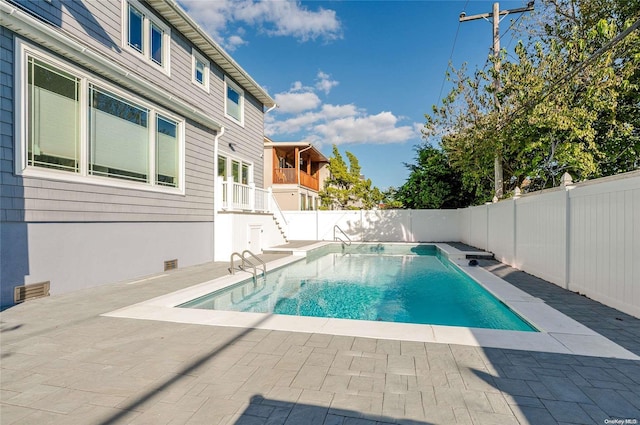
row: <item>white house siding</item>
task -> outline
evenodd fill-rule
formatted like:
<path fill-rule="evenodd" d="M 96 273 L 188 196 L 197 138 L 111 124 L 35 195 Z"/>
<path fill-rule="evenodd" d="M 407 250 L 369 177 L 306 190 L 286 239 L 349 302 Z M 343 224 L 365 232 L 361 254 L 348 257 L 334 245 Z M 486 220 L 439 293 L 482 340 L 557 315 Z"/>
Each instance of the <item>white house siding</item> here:
<path fill-rule="evenodd" d="M 0 208 L 1 283 L 0 304 L 4 307 L 13 303 L 13 287 L 26 284 L 50 280 L 52 295 L 85 287 L 162 272 L 164 260 L 177 259 L 179 267 L 210 261 L 214 258 L 213 224 L 214 168 L 214 141 L 216 131 L 195 122 L 174 110 L 171 104 L 159 104 L 126 84 L 117 84 L 96 70 L 88 71 L 131 94 L 185 119 L 185 195 L 89 184 L 16 176 L 14 163 L 15 133 L 14 100 L 15 38 L 31 41 L 25 34 L 19 35 L 2 26 L 1 31 L 2 55 L 1 59 L 2 111 L 0 176 L 2 185 Z M 63 33 L 113 61 L 147 79 L 179 100 L 201 110 L 226 128 L 225 136 L 220 139 L 220 154 L 227 153 L 254 164 L 255 182 L 262 183 L 261 158 L 263 139 L 263 105 L 245 90 L 245 126 L 241 127 L 224 117 L 224 73 L 212 62 L 209 94 L 191 82 L 191 44 L 172 27 L 170 54 L 170 76 L 138 54 L 122 46 L 121 0 L 95 2 L 39 2 L 19 1 L 25 7 L 61 29 Z M 82 67 L 65 57 L 65 52 L 48 52 L 75 67 Z M 235 152 L 229 152 L 228 142 L 234 142 Z M 48 51 L 34 42 L 35 47 Z"/>

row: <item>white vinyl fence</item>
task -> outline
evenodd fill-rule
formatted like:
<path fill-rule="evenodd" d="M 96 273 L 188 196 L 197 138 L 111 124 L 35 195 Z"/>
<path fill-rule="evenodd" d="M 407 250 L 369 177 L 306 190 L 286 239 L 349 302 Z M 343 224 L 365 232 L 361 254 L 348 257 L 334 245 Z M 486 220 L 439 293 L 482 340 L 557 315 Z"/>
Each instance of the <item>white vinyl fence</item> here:
<path fill-rule="evenodd" d="M 570 290 L 582 293 L 605 304 L 640 318 L 640 171 L 530 194 L 520 198 L 461 210 L 460 241 L 493 252 L 498 260 Z"/>
<path fill-rule="evenodd" d="M 288 238 L 295 240 L 334 240 L 334 227 L 338 226 L 352 241 L 411 242 L 459 241 L 459 210 L 343 210 L 341 211 L 284 211 L 288 226 Z"/>
<path fill-rule="evenodd" d="M 494 253 L 498 260 L 567 289 L 582 293 L 605 304 L 640 318 L 640 171 L 620 175 L 538 192 L 492 204 L 456 210 L 401 210 L 284 212 L 288 223 L 288 238 L 294 240 L 334 240 L 334 226 L 338 226 L 354 241 L 425 242 L 459 241 Z"/>

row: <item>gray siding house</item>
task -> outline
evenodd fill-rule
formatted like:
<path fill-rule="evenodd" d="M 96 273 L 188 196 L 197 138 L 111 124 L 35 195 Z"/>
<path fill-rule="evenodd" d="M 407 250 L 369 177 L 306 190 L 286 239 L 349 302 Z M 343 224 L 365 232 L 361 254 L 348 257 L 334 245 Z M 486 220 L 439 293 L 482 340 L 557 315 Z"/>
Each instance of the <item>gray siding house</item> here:
<path fill-rule="evenodd" d="M 265 111 L 275 105 L 273 99 L 185 13 L 175 0 L 30 1 L 26 0 L 0 0 L 1 93 L 0 304 L 4 307 L 14 304 L 16 291 L 25 294 L 25 286 L 47 282 L 52 295 L 111 282 L 162 272 L 167 261 L 177 260 L 180 267 L 211 261 L 218 257 L 215 224 L 223 202 L 216 190 L 223 181 L 245 186 L 263 182 L 263 123 Z M 46 291 L 46 285 L 33 287 Z"/>

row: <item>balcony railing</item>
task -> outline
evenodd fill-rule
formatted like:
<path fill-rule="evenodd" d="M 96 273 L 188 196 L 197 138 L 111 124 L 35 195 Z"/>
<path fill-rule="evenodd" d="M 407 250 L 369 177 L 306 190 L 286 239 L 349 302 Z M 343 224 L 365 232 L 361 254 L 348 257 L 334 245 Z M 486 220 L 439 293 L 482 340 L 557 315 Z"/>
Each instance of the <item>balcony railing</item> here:
<path fill-rule="evenodd" d="M 231 211 L 270 212 L 271 191 L 255 187 L 255 183 L 247 185 L 238 183 L 231 180 L 221 180 L 220 187 L 222 194 L 222 198 L 221 209 Z"/>
<path fill-rule="evenodd" d="M 299 171 L 294 168 L 275 168 L 273 171 L 273 184 L 299 184 L 304 187 L 317 191 L 319 190 L 319 179 L 301 170 Z M 300 178 L 300 182 L 298 182 L 298 174 Z"/>

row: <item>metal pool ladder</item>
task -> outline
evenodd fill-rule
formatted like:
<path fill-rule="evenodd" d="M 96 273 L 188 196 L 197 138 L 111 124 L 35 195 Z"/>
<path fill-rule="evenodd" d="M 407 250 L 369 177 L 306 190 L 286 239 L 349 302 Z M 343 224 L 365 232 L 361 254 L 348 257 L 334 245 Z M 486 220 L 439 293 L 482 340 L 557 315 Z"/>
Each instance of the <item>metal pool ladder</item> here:
<path fill-rule="evenodd" d="M 340 241 L 342 244 L 344 248 L 345 244 L 346 246 L 350 246 L 352 242 L 348 235 L 337 225 L 334 225 L 333 231 L 333 235 L 334 241 Z M 342 238 L 339 234 L 336 234 L 336 230 L 337 230 L 343 235 L 346 240 Z"/>
<path fill-rule="evenodd" d="M 266 263 L 250 251 L 245 249 L 242 253 L 235 252 L 231 254 L 230 262 L 230 266 L 229 270 L 231 274 L 235 274 L 234 257 L 238 256 L 241 261 L 241 263 L 238 268 L 244 271 L 248 271 L 247 266 L 253 270 L 254 281 L 257 281 L 257 276 L 258 268 L 261 264 L 262 267 L 262 273 L 263 277 L 266 277 Z M 260 264 L 256 264 L 251 261 L 250 258 L 257 260 Z"/>

